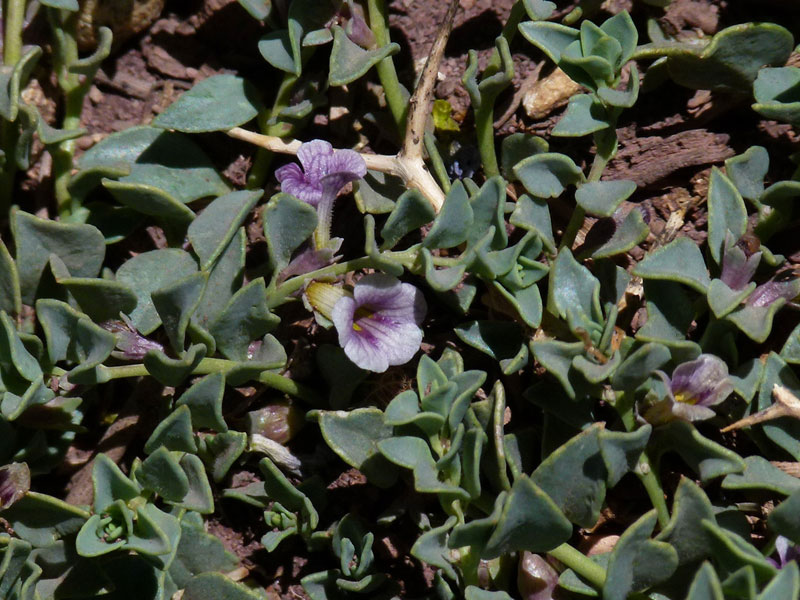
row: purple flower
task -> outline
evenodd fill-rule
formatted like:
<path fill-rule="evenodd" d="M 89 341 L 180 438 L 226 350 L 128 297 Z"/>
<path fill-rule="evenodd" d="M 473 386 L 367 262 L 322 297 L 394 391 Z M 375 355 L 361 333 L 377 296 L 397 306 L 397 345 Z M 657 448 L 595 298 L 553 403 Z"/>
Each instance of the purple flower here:
<path fill-rule="evenodd" d="M 708 354 L 702 354 L 696 359 L 682 364 L 674 369 L 671 380 L 662 371 L 655 371 L 664 381 L 667 386 L 667 396 L 647 409 L 644 414 L 644 419 L 653 424 L 661 424 L 676 418 L 688 421 L 697 421 L 712 418 L 716 414 L 709 407 L 719 404 L 733 392 L 733 386 L 730 381 L 727 365 L 718 357 Z"/>
<path fill-rule="evenodd" d="M 11 463 L 0 467 L 0 511 L 8 508 L 26 495 L 30 488 L 30 472 L 26 463 Z"/>
<path fill-rule="evenodd" d="M 789 301 L 795 298 L 800 292 L 800 280 L 796 277 L 792 277 L 788 279 L 773 279 L 758 286 L 746 300 L 745 305 L 755 307 L 768 307 L 780 298 L 783 298 Z"/>
<path fill-rule="evenodd" d="M 351 150 L 334 150 L 329 142 L 322 140 L 314 140 L 302 144 L 297 153 L 302 169 L 295 163 L 291 163 L 277 169 L 275 173 L 276 177 L 281 183 L 281 190 L 314 206 L 324 203 L 332 203 L 341 188 L 349 182 L 362 178 L 366 175 L 366 164 L 359 154 Z"/>
<path fill-rule="evenodd" d="M 749 253 L 746 245 L 742 243 L 741 239 L 739 243 L 733 244 L 733 235 L 728 231 L 725 243 L 725 249 L 723 255 L 720 279 L 730 288 L 737 291 L 744 289 L 750 282 L 760 262 L 762 254 L 760 251 Z"/>
<path fill-rule="evenodd" d="M 776 567 L 780 569 L 784 568 L 790 561 L 800 561 L 800 548 L 796 545 L 790 545 L 790 540 L 782 536 L 778 536 L 775 542 L 775 550 L 778 556 L 778 560 L 768 558 L 766 559 Z"/>
<path fill-rule="evenodd" d="M 422 331 L 419 326 L 423 320 L 427 307 L 422 293 L 412 285 L 403 283 L 391 276 L 379 274 L 365 276 L 355 284 L 352 297 L 346 295 L 338 299 L 333 308 L 331 318 L 338 332 L 339 342 L 349 359 L 362 369 L 383 373 L 390 366 L 403 364 L 409 361 L 419 349 L 422 341 Z"/>
<path fill-rule="evenodd" d="M 163 350 L 163 346 L 154 340 L 150 340 L 142 336 L 138 333 L 130 319 L 123 315 L 123 321 L 110 320 L 99 324 L 105 329 L 115 335 L 117 351 L 111 353 L 114 357 L 124 360 L 142 360 L 149 350 Z"/>

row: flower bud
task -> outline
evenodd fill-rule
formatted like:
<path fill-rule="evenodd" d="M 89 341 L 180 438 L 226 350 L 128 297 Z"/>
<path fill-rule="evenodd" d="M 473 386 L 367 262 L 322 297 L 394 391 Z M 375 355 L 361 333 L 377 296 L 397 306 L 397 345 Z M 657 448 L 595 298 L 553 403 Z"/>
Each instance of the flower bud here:
<path fill-rule="evenodd" d="M 11 463 L 0 467 L 0 510 L 7 509 L 23 497 L 30 490 L 30 472 L 26 463 Z"/>
<path fill-rule="evenodd" d="M 520 559 L 518 570 L 517 584 L 522 600 L 552 600 L 554 591 L 557 586 L 559 577 L 557 572 L 543 557 L 525 550 Z"/>
<path fill-rule="evenodd" d="M 304 417 L 302 411 L 288 401 L 277 401 L 258 410 L 249 412 L 245 417 L 246 423 L 246 429 L 249 435 L 258 434 L 281 444 L 285 444 L 294 437 L 304 424 Z"/>

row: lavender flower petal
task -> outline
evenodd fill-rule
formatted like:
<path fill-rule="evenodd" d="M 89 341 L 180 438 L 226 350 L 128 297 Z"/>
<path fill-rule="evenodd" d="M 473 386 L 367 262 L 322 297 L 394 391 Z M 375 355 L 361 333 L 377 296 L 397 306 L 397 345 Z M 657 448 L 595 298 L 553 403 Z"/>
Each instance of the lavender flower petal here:
<path fill-rule="evenodd" d="M 800 560 L 800 547 L 792 544 L 788 539 L 783 536 L 777 536 L 775 543 L 775 547 L 778 557 L 778 561 L 771 559 L 767 559 L 778 568 L 784 568 L 789 562 Z"/>
<path fill-rule="evenodd" d="M 345 28 L 345 32 L 349 39 L 363 48 L 368 50 L 376 46 L 376 39 L 374 34 L 368 26 L 364 19 L 359 16 L 354 14 L 349 20 Z"/>
<path fill-rule="evenodd" d="M 762 252 L 756 252 L 748 257 L 741 248 L 735 246 L 730 248 L 726 249 L 722 263 L 722 270 L 720 278 L 726 285 L 733 290 L 741 290 L 745 288 L 752 278 L 760 262 Z"/>
<path fill-rule="evenodd" d="M 333 146 L 328 141 L 316 139 L 302 144 L 298 150 L 297 156 L 306 174 L 310 179 L 317 180 L 330 172 L 328 169 L 330 156 L 334 154 Z"/>
<path fill-rule="evenodd" d="M 0 510 L 7 509 L 27 494 L 30 489 L 30 472 L 26 463 L 12 463 L 0 467 Z"/>
<path fill-rule="evenodd" d="M 747 299 L 745 305 L 756 307 L 768 307 L 776 301 L 781 298 L 788 300 L 792 300 L 797 296 L 800 291 L 800 281 L 796 277 L 788 280 L 771 280 L 763 284 L 759 285 Z"/>
<path fill-rule="evenodd" d="M 419 290 L 409 284 L 405 284 L 390 276 L 377 274 L 365 277 L 355 285 L 352 298 L 345 296 L 338 300 L 332 311 L 332 320 L 338 332 L 340 344 L 350 360 L 363 369 L 379 372 L 385 371 L 387 367 L 407 363 L 419 349 L 422 339 L 422 332 L 419 325 L 424 317 L 426 306 L 424 298 Z"/>
<path fill-rule="evenodd" d="M 302 169 L 295 162 L 276 169 L 275 176 L 281 184 L 281 190 L 315 206 L 332 203 L 338 193 L 346 183 L 362 178 L 366 173 L 366 164 L 359 154 L 351 150 L 342 150 L 334 151 L 330 143 L 323 140 L 314 140 L 301 145 L 297 153 Z"/>
<path fill-rule="evenodd" d="M 671 381 L 670 390 L 677 402 L 706 407 L 718 404 L 727 398 L 733 390 L 733 386 L 729 379 L 727 365 L 718 357 L 708 354 L 703 354 L 693 361 L 681 364 L 674 370 Z"/>
<path fill-rule="evenodd" d="M 671 380 L 662 370 L 654 373 L 663 380 L 666 386 L 666 394 L 645 408 L 643 414 L 644 419 L 654 425 L 664 424 L 677 418 L 686 421 L 698 421 L 708 419 L 715 415 L 714 411 L 710 408 L 726 399 L 733 391 L 726 364 L 716 356 L 702 353 L 697 359 L 682 364 L 674 369 Z"/>
<path fill-rule="evenodd" d="M 323 197 L 323 187 L 320 182 L 309 179 L 303 172 L 297 164 L 291 163 L 277 169 L 275 173 L 276 177 L 281 184 L 281 191 L 291 195 L 313 206 L 317 205 Z"/>

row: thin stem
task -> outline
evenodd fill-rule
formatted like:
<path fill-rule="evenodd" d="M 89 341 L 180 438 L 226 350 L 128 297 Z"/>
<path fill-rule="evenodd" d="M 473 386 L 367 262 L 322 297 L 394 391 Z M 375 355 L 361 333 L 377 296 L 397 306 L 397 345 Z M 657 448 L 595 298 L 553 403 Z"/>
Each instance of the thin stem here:
<path fill-rule="evenodd" d="M 405 130 L 407 112 L 407 107 L 405 95 L 402 89 L 391 57 L 386 57 L 375 66 L 383 89 L 387 104 L 400 134 Z M 377 45 L 381 47 L 390 44 L 390 37 L 388 25 L 388 15 L 384 0 L 368 0 L 368 9 L 370 28 L 375 36 Z"/>
<path fill-rule="evenodd" d="M 587 182 L 595 182 L 600 180 L 607 164 L 615 154 L 616 146 L 616 140 L 615 123 L 611 123 L 608 129 L 596 135 L 596 144 L 597 150 L 587 177 Z M 572 248 L 577 235 L 584 223 L 586 215 L 585 211 L 581 206 L 576 205 L 563 235 L 559 248 Z M 614 141 L 610 142 L 605 136 L 601 137 L 603 133 L 610 131 L 614 137 Z"/>
<path fill-rule="evenodd" d="M 634 471 L 642 483 L 656 511 L 659 525 L 662 529 L 668 524 L 670 517 L 662 486 L 645 450 L 640 456 L 636 467 Z M 615 407 L 627 431 L 631 432 L 637 429 L 634 412 L 635 398 L 633 392 L 627 391 L 617 396 Z"/>
<path fill-rule="evenodd" d="M 26 5 L 26 0 L 6 0 L 3 4 L 3 16 L 5 23 L 5 28 L 3 42 L 3 61 L 6 66 L 13 66 L 21 59 L 22 39 L 22 34 Z"/>
<path fill-rule="evenodd" d="M 475 124 L 479 150 L 485 175 L 488 178 L 499 174 L 499 168 L 495 150 L 494 121 L 494 97 L 490 103 L 487 98 L 484 98 L 479 107 L 475 111 Z"/>
<path fill-rule="evenodd" d="M 565 543 L 552 550 L 548 551 L 548 554 L 559 561 L 572 570 L 596 588 L 601 589 L 605 583 L 606 575 L 605 569 L 571 546 Z"/>
<path fill-rule="evenodd" d="M 657 513 L 657 517 L 659 525 L 663 530 L 666 527 L 670 519 L 669 510 L 667 506 L 662 487 L 648 457 L 647 452 L 643 452 L 639 459 L 635 472 L 642 483 Z"/>
<path fill-rule="evenodd" d="M 437 147 L 435 137 L 430 133 L 426 132 L 424 138 L 425 148 L 428 154 L 430 162 L 432 163 L 434 173 L 445 193 L 449 193 L 451 187 L 451 183 L 443 160 Z"/>
<path fill-rule="evenodd" d="M 17 64 L 21 57 L 22 41 L 22 33 L 26 4 L 26 0 L 4 0 L 2 15 L 5 26 L 3 38 L 3 62 L 5 66 L 12 67 Z M 15 162 L 13 158 L 18 136 L 18 128 L 14 123 L 3 120 L 0 124 L 0 149 L 5 153 L 6 159 L 5 164 L 0 175 L 0 218 L 4 217 L 12 201 L 12 192 L 16 171 Z"/>
<path fill-rule="evenodd" d="M 92 76 L 71 73 L 68 68 L 79 60 L 79 54 L 77 40 L 78 13 L 70 13 L 48 7 L 47 15 L 53 32 L 55 50 L 53 54 L 54 66 L 59 85 L 64 95 L 65 105 L 62 127 L 67 130 L 79 128 L 84 99 L 91 85 Z M 59 215 L 63 217 L 71 216 L 79 206 L 67 187 L 71 177 L 77 140 L 71 139 L 62 142 L 52 149 L 54 189 Z"/>
<path fill-rule="evenodd" d="M 522 0 L 518 0 L 514 5 L 504 26 L 500 35 L 506 39 L 510 45 L 518 31 L 518 26 L 521 21 L 526 15 L 526 11 Z M 484 76 L 490 76 L 500 71 L 502 67 L 502 61 L 500 53 L 496 47 L 495 47 L 484 72 Z"/>
<path fill-rule="evenodd" d="M 282 137 L 292 135 L 294 128 L 292 124 L 281 122 L 269 124 L 269 121 L 277 117 L 281 110 L 289 106 L 292 92 L 299 77 L 291 73 L 285 73 L 271 109 L 262 111 L 258 118 L 260 130 L 267 135 Z M 273 152 L 260 147 L 256 154 L 253 165 L 248 175 L 246 185 L 247 189 L 258 189 L 262 187 L 268 176 L 273 157 Z"/>
<path fill-rule="evenodd" d="M 264 371 L 258 376 L 258 381 L 272 388 L 303 400 L 314 405 L 319 405 L 320 401 L 316 393 L 310 389 L 288 378 L 271 371 Z M 116 379 L 147 376 L 151 375 L 143 363 L 110 367 L 101 364 L 98 368 L 99 373 L 98 382 L 103 383 Z M 220 372 L 225 372 L 242 363 L 223 359 L 203 358 L 192 372 L 193 375 L 202 375 Z"/>
<path fill-rule="evenodd" d="M 314 279 L 321 279 L 333 277 L 364 268 L 372 266 L 372 259 L 368 257 L 360 258 L 335 264 L 316 270 L 301 276 L 294 277 L 281 284 L 270 294 L 266 305 L 271 309 L 286 302 L 287 298 L 304 287 L 306 283 Z"/>

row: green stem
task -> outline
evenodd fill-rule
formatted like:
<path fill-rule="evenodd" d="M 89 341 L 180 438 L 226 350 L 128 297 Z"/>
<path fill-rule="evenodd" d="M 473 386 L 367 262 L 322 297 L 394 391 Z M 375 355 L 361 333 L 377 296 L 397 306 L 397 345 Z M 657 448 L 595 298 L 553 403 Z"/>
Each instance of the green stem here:
<path fill-rule="evenodd" d="M 2 13 L 5 28 L 3 34 L 3 62 L 5 66 L 13 68 L 21 58 L 22 40 L 22 33 L 26 4 L 26 0 L 3 0 Z M 0 149 L 5 153 L 6 161 L 0 176 L 0 219 L 4 218 L 12 201 L 13 186 L 16 172 L 14 157 L 14 149 L 17 143 L 18 135 L 18 128 L 14 123 L 3 120 L 0 124 Z"/>
<path fill-rule="evenodd" d="M 292 124 L 284 122 L 269 124 L 272 119 L 277 117 L 282 110 L 290 105 L 291 96 L 294 90 L 294 86 L 299 77 L 291 73 L 285 73 L 273 104 L 269 110 L 265 110 L 260 113 L 258 118 L 260 130 L 266 135 L 271 135 L 281 137 L 292 135 L 295 128 Z M 259 148 L 256 154 L 253 165 L 248 175 L 246 185 L 247 189 L 261 189 L 268 176 L 274 153 L 263 148 Z"/>
<path fill-rule="evenodd" d="M 499 174 L 499 169 L 495 149 L 494 122 L 494 98 L 484 97 L 481 101 L 480 107 L 475 110 L 475 123 L 479 152 L 481 156 L 482 164 L 485 175 L 488 178 Z"/>
<path fill-rule="evenodd" d="M 65 108 L 62 126 L 65 130 L 79 128 L 84 98 L 90 87 L 92 78 L 69 72 L 69 66 L 79 60 L 77 37 L 78 14 L 48 8 L 48 17 L 53 30 L 55 50 L 53 54 L 54 68 L 65 99 Z M 75 140 L 65 140 L 52 150 L 54 189 L 59 215 L 66 218 L 74 213 L 77 208 L 68 188 L 76 145 Z"/>
<path fill-rule="evenodd" d="M 424 144 L 433 168 L 433 171 L 445 194 L 449 193 L 451 187 L 451 183 L 443 160 L 436 145 L 435 137 L 430 133 L 426 131 L 424 138 Z"/>
<path fill-rule="evenodd" d="M 258 381 L 272 388 L 303 400 L 311 404 L 320 405 L 318 395 L 310 389 L 288 378 L 270 371 L 264 371 L 258 376 Z M 103 365 L 98 367 L 98 382 L 103 383 L 116 379 L 147 376 L 150 374 L 144 364 L 125 365 L 108 367 Z M 203 358 L 192 372 L 193 375 L 203 375 L 220 372 L 225 372 L 240 364 L 234 361 L 212 358 Z"/>
<path fill-rule="evenodd" d="M 5 0 L 3 3 L 3 16 L 5 23 L 5 27 L 3 43 L 3 61 L 6 66 L 13 66 L 21 59 L 22 39 L 22 34 L 26 5 L 26 0 Z"/>
<path fill-rule="evenodd" d="M 513 6 L 508 19 L 502 30 L 500 35 L 506 39 L 510 45 L 518 31 L 518 26 L 521 21 L 526 15 L 526 11 L 522 0 L 518 0 Z M 499 51 L 495 47 L 484 72 L 484 76 L 489 76 L 499 71 L 502 67 L 502 60 Z"/>
<path fill-rule="evenodd" d="M 656 511 L 659 525 L 663 530 L 670 521 L 670 517 L 663 490 L 646 452 L 643 452 L 639 459 L 635 472 L 644 486 L 651 501 Z"/>
<path fill-rule="evenodd" d="M 404 94 L 401 86 L 391 57 L 386 57 L 375 66 L 382 85 L 387 103 L 401 137 L 405 132 L 405 126 L 408 107 L 406 94 Z M 388 25 L 388 14 L 384 0 L 368 0 L 368 11 L 370 27 L 375 36 L 377 45 L 383 47 L 391 42 Z"/>
<path fill-rule="evenodd" d="M 656 511 L 659 525 L 662 529 L 668 524 L 670 517 L 663 490 L 659 480 L 646 451 L 644 451 L 639 458 L 637 465 L 634 471 L 642 483 Z M 617 397 L 616 409 L 627 431 L 631 432 L 636 430 L 637 426 L 634 413 L 635 398 L 632 392 L 625 392 Z"/>
<path fill-rule="evenodd" d="M 601 589 L 605 583 L 606 575 L 605 569 L 571 546 L 565 543 L 552 550 L 548 551 L 548 554 L 559 561 L 572 570 L 596 588 Z"/>
<path fill-rule="evenodd" d="M 597 150 L 587 177 L 587 182 L 596 182 L 600 180 L 607 164 L 612 159 L 616 152 L 616 120 L 614 120 L 607 129 L 595 135 L 595 139 Z M 577 204 L 563 235 L 559 248 L 572 248 L 577 234 L 583 225 L 586 215 L 585 210 Z M 612 141 L 607 132 L 614 137 Z"/>
<path fill-rule="evenodd" d="M 361 258 L 334 264 L 300 276 L 294 277 L 279 285 L 269 295 L 267 306 L 271 309 L 285 303 L 287 298 L 304 287 L 306 283 L 314 279 L 323 279 L 333 277 L 344 274 L 348 272 L 372 266 L 372 259 L 368 257 Z"/>

